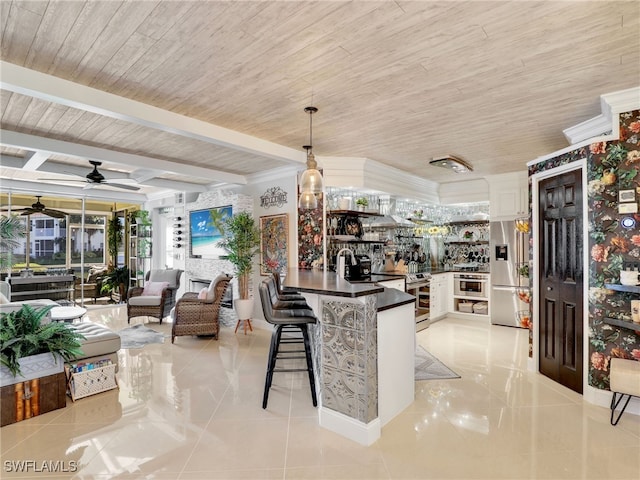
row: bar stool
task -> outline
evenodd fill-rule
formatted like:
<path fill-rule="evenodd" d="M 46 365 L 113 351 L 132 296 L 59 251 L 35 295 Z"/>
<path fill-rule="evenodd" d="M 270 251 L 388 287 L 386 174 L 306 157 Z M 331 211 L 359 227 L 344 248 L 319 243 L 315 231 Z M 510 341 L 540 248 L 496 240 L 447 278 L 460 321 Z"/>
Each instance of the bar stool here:
<path fill-rule="evenodd" d="M 297 290 L 287 287 L 283 287 L 281 283 L 281 279 L 280 275 L 276 272 L 272 272 L 272 273 L 274 279 L 278 294 L 281 298 L 285 295 L 288 299 L 297 300 L 305 300 L 303 296 Z"/>
<path fill-rule="evenodd" d="M 302 309 L 311 310 L 305 299 L 300 295 L 280 295 L 274 278 L 268 278 L 263 282 L 266 284 L 272 307 L 275 310 Z"/>
<path fill-rule="evenodd" d="M 311 308 L 285 308 L 275 309 L 270 292 L 271 288 L 275 289 L 275 280 L 269 277 L 260 284 L 259 289 L 262 306 L 265 319 L 275 327 L 271 338 L 270 350 L 268 359 L 262 408 L 266 409 L 274 372 L 284 372 L 307 371 L 309 378 L 313 405 L 317 407 L 317 400 L 308 326 L 314 324 L 318 321 Z M 306 368 L 276 368 L 276 360 L 282 360 L 301 359 L 306 358 Z M 304 349 L 280 351 L 280 344 L 300 344 L 304 343 Z M 283 331 L 288 333 L 298 330 L 302 333 L 302 338 L 282 338 Z"/>

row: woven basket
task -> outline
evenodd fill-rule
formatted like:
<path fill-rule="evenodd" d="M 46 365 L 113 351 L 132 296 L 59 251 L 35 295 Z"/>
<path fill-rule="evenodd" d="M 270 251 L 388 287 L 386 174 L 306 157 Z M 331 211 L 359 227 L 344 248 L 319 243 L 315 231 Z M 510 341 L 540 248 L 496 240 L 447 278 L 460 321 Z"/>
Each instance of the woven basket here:
<path fill-rule="evenodd" d="M 118 388 L 118 385 L 115 373 L 117 365 L 113 364 L 80 372 L 69 374 L 69 381 L 68 385 L 69 393 L 73 401 L 82 398 L 116 388 Z"/>

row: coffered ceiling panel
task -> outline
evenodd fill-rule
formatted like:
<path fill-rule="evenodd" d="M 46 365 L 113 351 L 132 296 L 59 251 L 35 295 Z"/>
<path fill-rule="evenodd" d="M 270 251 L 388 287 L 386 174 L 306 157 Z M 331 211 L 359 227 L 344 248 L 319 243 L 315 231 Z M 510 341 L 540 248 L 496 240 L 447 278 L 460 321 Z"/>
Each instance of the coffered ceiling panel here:
<path fill-rule="evenodd" d="M 302 109 L 312 103 L 320 109 L 313 119 L 314 152 L 319 156 L 366 157 L 438 182 L 456 181 L 448 171 L 428 165 L 429 159 L 449 153 L 459 155 L 475 167 L 464 179 L 524 169 L 527 161 L 567 146 L 563 130 L 600 114 L 599 95 L 640 86 L 640 3 L 628 1 L 589 2 L 533 1 L 351 1 L 243 1 L 25 2 L 1 1 L 1 60 L 40 72 L 300 151 L 308 139 L 308 117 Z M 216 172 L 250 175 L 297 162 L 215 141 L 207 141 L 117 115 L 106 115 L 50 99 L 4 90 L 0 98 L 3 129 L 213 170 L 209 183 L 216 183 Z M 157 173 L 155 177 L 203 184 L 203 175 Z M 18 155 L 10 144 L 3 154 Z"/>

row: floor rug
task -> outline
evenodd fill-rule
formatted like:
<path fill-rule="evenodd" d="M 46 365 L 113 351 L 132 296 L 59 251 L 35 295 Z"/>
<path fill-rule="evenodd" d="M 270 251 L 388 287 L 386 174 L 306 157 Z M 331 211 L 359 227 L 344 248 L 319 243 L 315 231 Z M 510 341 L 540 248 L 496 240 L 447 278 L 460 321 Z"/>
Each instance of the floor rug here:
<path fill-rule="evenodd" d="M 416 351 L 415 362 L 415 381 L 423 380 L 444 379 L 460 378 L 461 377 L 447 367 L 435 357 L 424 349 L 422 346 L 418 346 Z"/>
<path fill-rule="evenodd" d="M 121 338 L 121 348 L 126 349 L 141 348 L 148 344 L 155 343 L 164 343 L 165 336 L 161 333 L 149 328 L 142 324 L 138 324 L 133 326 L 125 328 L 117 332 Z"/>

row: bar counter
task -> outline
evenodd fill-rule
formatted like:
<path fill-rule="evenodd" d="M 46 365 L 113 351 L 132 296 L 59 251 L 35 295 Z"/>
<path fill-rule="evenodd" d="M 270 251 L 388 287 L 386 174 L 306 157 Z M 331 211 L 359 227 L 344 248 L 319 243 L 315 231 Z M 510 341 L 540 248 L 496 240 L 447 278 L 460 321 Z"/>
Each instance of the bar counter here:
<path fill-rule="evenodd" d="M 413 402 L 415 389 L 414 370 L 415 334 L 414 297 L 404 292 L 370 283 L 351 283 L 338 277 L 334 272 L 289 269 L 283 282 L 284 286 L 296 289 L 302 293 L 319 321 L 311 330 L 314 366 L 319 397 L 318 412 L 320 425 L 364 445 L 370 445 L 381 437 L 381 427 Z"/>

